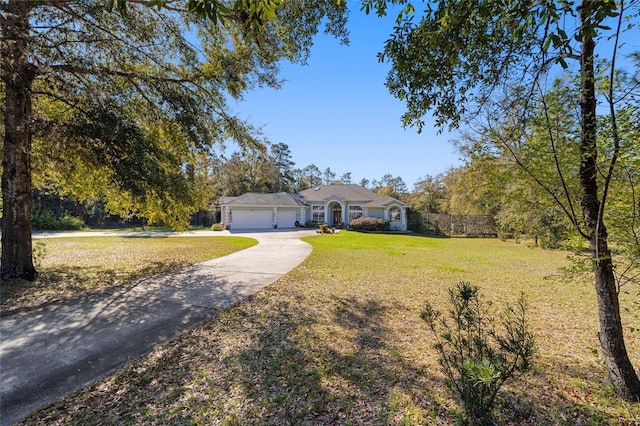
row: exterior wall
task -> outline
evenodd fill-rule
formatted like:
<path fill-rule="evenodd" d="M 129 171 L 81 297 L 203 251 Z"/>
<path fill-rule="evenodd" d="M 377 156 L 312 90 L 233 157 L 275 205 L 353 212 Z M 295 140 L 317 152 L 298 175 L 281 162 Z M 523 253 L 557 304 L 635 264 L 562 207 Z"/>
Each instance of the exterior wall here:
<path fill-rule="evenodd" d="M 374 208 L 370 207 L 365 210 L 366 212 L 365 216 L 370 217 L 372 217 L 386 219 L 385 215 L 385 211 L 384 208 Z"/>
<path fill-rule="evenodd" d="M 224 225 L 226 225 L 228 222 L 228 210 L 227 206 L 224 206 L 224 205 L 220 207 L 220 223 Z"/>
<path fill-rule="evenodd" d="M 363 217 L 371 217 L 384 219 L 389 221 L 392 230 L 407 231 L 407 218 L 406 207 L 402 204 L 393 203 L 385 207 L 365 207 L 366 203 L 362 202 L 350 202 L 337 197 L 332 197 L 325 201 L 307 201 L 308 206 L 288 206 L 284 207 L 270 206 L 253 207 L 251 206 L 235 206 L 225 205 L 221 206 L 221 215 L 220 219 L 221 223 L 233 227 L 233 213 L 245 211 L 262 211 L 271 213 L 271 227 L 273 228 L 277 225 L 288 227 L 293 226 L 288 222 L 291 222 L 292 213 L 295 213 L 295 221 L 302 225 L 313 220 L 313 206 L 319 207 L 324 214 L 324 219 L 322 222 L 331 225 L 335 225 L 333 218 L 333 207 L 339 204 L 341 213 L 341 222 L 348 226 L 350 219 L 352 213 L 358 212 L 358 210 L 350 210 L 350 206 L 357 206 L 362 208 L 361 212 Z M 393 208 L 400 208 L 400 221 L 396 222 L 391 222 L 390 214 Z M 285 219 L 281 216 L 281 220 L 278 219 L 281 212 L 288 212 Z M 266 220 L 263 216 L 262 220 L 263 226 Z"/>

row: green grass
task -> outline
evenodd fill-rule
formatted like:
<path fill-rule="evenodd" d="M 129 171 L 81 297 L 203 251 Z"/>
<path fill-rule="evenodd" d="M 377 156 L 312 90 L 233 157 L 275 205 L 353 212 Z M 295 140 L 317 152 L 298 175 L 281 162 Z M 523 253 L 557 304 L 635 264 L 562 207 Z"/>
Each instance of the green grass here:
<path fill-rule="evenodd" d="M 34 256 L 39 274 L 35 282 L 17 281 L 1 287 L 2 312 L 37 306 L 50 301 L 73 297 L 102 288 L 118 285 L 130 280 L 175 269 L 232 253 L 256 244 L 257 240 L 239 237 L 111 237 L 95 236 L 97 237 L 67 237 L 38 239 L 34 240 L 34 252 L 39 253 L 43 247 L 44 255 Z"/>
<path fill-rule="evenodd" d="M 531 249 L 518 244 L 490 239 L 450 239 L 344 232 L 307 238 L 315 250 L 299 267 L 257 295 L 221 313 L 219 317 L 151 353 L 148 357 L 27 419 L 26 424 L 118 424 L 123 421 L 140 424 L 192 424 L 263 425 L 267 424 L 412 425 L 455 424 L 461 410 L 446 391 L 428 330 L 418 315 L 426 299 L 444 307 L 447 288 L 464 279 L 480 286 L 485 297 L 499 304 L 515 301 L 523 290 L 531 304 L 530 317 L 539 343 L 535 372 L 505 388 L 496 413 L 497 424 L 564 425 L 634 425 L 640 421 L 640 407 L 614 398 L 598 351 L 595 293 L 588 281 L 558 280 L 558 269 L 567 264 L 566 252 Z M 640 365 L 640 340 L 638 334 L 628 334 L 627 347 L 636 365 Z M 625 326 L 639 326 L 637 317 L 627 316 Z"/>
<path fill-rule="evenodd" d="M 105 232 L 112 233 L 144 232 L 175 232 L 172 228 L 168 226 L 159 226 L 154 225 L 142 227 L 138 226 L 119 227 L 111 228 L 84 228 L 80 230 L 64 231 L 65 233 L 82 232 L 90 232 L 101 233 Z M 196 227 L 189 227 L 188 231 L 193 231 L 197 230 L 208 229 L 200 226 Z M 41 232 L 57 232 L 59 231 L 43 230 L 38 230 Z"/>

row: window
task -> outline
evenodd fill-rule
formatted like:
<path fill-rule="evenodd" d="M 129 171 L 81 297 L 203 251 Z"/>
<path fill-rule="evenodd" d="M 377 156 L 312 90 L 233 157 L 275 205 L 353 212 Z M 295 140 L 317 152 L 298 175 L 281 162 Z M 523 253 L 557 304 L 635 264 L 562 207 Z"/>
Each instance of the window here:
<path fill-rule="evenodd" d="M 312 222 L 320 224 L 325 222 L 325 211 L 324 206 L 312 206 Z"/>
<path fill-rule="evenodd" d="M 358 206 L 349 206 L 349 221 L 356 219 L 362 216 L 363 216 L 363 211 L 362 207 Z"/>
<path fill-rule="evenodd" d="M 401 222 L 401 211 L 399 207 L 391 207 L 389 211 L 389 221 L 393 223 L 394 222 Z"/>

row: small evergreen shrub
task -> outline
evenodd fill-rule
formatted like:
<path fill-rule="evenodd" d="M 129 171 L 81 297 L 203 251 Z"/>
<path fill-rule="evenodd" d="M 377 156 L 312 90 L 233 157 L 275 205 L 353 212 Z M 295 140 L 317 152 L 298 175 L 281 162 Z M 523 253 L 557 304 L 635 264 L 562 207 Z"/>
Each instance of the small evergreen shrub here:
<path fill-rule="evenodd" d="M 351 220 L 349 224 L 350 228 L 355 230 L 372 231 L 386 231 L 390 229 L 389 221 L 381 218 L 365 217 L 363 216 L 358 218 Z"/>
<path fill-rule="evenodd" d="M 34 266 L 38 267 L 41 266 L 42 261 L 46 254 L 47 250 L 45 241 L 39 240 L 35 241 L 32 247 L 32 254 Z"/>
<path fill-rule="evenodd" d="M 438 353 L 440 366 L 446 377 L 446 385 L 460 401 L 465 412 L 467 425 L 491 425 L 491 413 L 499 390 L 505 382 L 529 370 L 535 351 L 535 339 L 526 320 L 527 305 L 522 295 L 515 306 L 507 306 L 500 317 L 500 326 L 498 330 L 487 306 L 480 301 L 478 287 L 462 281 L 455 287 L 448 290 L 451 306 L 446 317 L 435 310 L 428 301 L 420 316 L 428 325 L 435 337 L 434 347 Z"/>
<path fill-rule="evenodd" d="M 84 223 L 80 218 L 66 214 L 60 217 L 56 217 L 51 211 L 42 211 L 32 217 L 32 227 L 35 229 L 62 230 L 70 230 L 83 229 Z"/>
<path fill-rule="evenodd" d="M 222 231 L 226 229 L 226 226 L 220 223 L 216 223 L 211 226 L 211 230 L 216 231 Z"/>

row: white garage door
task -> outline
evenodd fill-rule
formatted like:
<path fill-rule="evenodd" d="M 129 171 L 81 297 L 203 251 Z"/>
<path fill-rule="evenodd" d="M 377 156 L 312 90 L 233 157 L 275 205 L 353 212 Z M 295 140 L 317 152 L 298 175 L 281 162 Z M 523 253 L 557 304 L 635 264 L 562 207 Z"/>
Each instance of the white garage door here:
<path fill-rule="evenodd" d="M 232 215 L 231 230 L 250 229 L 271 229 L 272 213 L 269 211 L 241 211 L 233 210 Z"/>
<path fill-rule="evenodd" d="M 296 219 L 296 211 L 278 211 L 277 218 L 277 224 L 279 229 L 284 228 L 294 228 Z"/>

